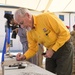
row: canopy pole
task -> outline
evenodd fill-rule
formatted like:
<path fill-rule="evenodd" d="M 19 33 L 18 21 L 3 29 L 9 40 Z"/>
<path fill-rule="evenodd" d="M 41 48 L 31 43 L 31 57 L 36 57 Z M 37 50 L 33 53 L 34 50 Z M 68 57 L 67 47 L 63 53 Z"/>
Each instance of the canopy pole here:
<path fill-rule="evenodd" d="M 44 12 L 48 12 L 47 11 L 53 0 L 49 0 L 45 9 Z"/>

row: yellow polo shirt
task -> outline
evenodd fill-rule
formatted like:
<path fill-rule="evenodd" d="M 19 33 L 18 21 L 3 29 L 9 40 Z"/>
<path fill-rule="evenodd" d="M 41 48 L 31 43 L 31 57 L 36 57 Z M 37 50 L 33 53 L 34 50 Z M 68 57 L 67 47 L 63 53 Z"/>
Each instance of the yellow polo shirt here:
<path fill-rule="evenodd" d="M 27 33 L 28 44 L 29 48 L 25 54 L 23 54 L 27 57 L 25 58 L 28 59 L 33 56 L 35 55 L 38 50 L 38 43 L 40 43 L 44 45 L 47 49 L 51 49 L 50 48 L 54 50 L 55 51 L 57 51 L 60 47 L 64 45 L 64 43 L 68 41 L 70 38 L 70 32 L 69 31 L 60 19 L 52 13 L 48 12 L 46 13 L 44 13 L 37 16 L 33 16 L 34 22 L 34 28 L 30 31 Z"/>

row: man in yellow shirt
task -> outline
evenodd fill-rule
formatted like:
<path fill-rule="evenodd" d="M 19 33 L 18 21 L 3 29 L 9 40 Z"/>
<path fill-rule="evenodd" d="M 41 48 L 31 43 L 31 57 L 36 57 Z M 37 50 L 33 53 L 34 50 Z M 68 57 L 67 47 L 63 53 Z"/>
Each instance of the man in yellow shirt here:
<path fill-rule="evenodd" d="M 71 75 L 72 69 L 72 63 L 73 59 L 72 59 L 73 57 L 72 46 L 69 40 L 70 40 L 70 33 L 69 31 L 60 19 L 52 13 L 49 12 L 45 13 L 35 16 L 31 14 L 30 14 L 29 10 L 28 10 L 24 8 L 22 8 L 18 9 L 15 13 L 15 17 L 14 18 L 18 23 L 19 25 L 23 25 L 24 27 L 25 28 L 26 28 L 28 32 L 27 33 L 28 47 L 29 47 L 27 51 L 23 54 L 25 55 L 19 54 L 21 53 L 17 54 L 16 58 L 18 61 L 28 59 L 34 56 L 38 50 L 38 44 L 40 44 L 40 43 L 46 47 L 47 49 L 46 54 L 44 55 L 46 58 L 46 69 L 52 72 L 57 74 L 58 75 Z"/>

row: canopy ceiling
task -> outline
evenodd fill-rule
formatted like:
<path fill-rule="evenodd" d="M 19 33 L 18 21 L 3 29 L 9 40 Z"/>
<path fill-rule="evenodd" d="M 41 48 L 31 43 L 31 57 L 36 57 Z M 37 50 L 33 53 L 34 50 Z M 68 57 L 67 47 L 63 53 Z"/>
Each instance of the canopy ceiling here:
<path fill-rule="evenodd" d="M 11 6 L 22 7 L 34 10 L 39 11 L 44 11 L 44 12 L 48 10 L 48 11 L 55 12 L 75 12 L 75 0 L 0 0 L 0 5 Z"/>

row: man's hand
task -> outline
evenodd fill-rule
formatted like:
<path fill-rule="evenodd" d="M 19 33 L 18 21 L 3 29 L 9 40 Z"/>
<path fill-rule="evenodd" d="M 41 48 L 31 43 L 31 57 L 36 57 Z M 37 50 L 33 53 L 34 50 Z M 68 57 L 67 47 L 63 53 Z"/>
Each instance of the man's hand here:
<path fill-rule="evenodd" d="M 50 50 L 47 50 L 45 55 L 43 55 L 47 58 L 51 58 L 53 56 L 54 52 L 51 48 Z"/>
<path fill-rule="evenodd" d="M 23 54 L 19 53 L 16 55 L 16 60 L 18 61 L 25 60 L 25 56 Z"/>

